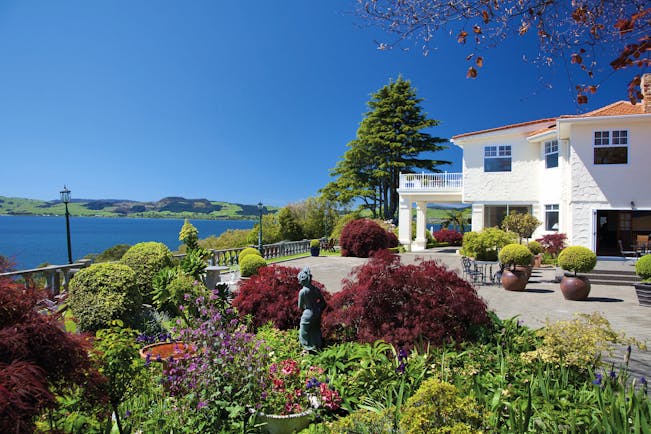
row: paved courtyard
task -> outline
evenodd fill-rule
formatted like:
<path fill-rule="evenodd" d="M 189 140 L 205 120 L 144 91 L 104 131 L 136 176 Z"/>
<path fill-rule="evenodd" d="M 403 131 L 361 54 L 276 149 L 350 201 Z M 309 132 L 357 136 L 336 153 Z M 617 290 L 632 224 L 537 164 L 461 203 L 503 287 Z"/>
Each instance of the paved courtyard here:
<path fill-rule="evenodd" d="M 585 313 L 600 312 L 609 320 L 615 330 L 621 331 L 644 342 L 651 337 L 651 308 L 639 306 L 633 286 L 592 285 L 591 292 L 587 301 L 569 301 L 564 299 L 558 284 L 553 282 L 556 272 L 554 268 L 535 269 L 525 292 L 509 292 L 497 285 L 483 285 L 477 287 L 478 293 L 487 303 L 488 307 L 501 318 L 508 318 L 516 316 L 525 324 L 533 328 L 544 326 L 547 320 L 554 321 L 572 318 L 575 313 Z M 299 267 L 310 266 L 314 279 L 324 284 L 328 292 L 338 292 L 342 286 L 342 280 L 348 276 L 353 268 L 364 263 L 366 259 L 321 256 L 319 257 L 307 257 L 289 261 L 287 265 Z M 461 274 L 460 257 L 455 251 L 443 250 L 401 254 L 402 263 L 413 263 L 418 261 L 434 259 Z M 651 377 L 651 350 L 641 351 L 634 349 L 629 367 L 632 375 L 636 377 Z M 632 263 L 624 261 L 600 261 L 597 268 L 616 270 L 633 270 Z M 623 361 L 623 348 L 621 356 L 613 359 L 616 365 Z"/>

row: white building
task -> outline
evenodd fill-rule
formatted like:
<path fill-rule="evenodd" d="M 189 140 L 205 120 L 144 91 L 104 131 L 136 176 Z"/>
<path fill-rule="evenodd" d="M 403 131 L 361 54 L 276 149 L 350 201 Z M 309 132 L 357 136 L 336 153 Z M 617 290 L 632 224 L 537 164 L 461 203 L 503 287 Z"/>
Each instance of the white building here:
<path fill-rule="evenodd" d="M 498 226 L 505 215 L 512 211 L 529 212 L 544 223 L 534 234 L 534 238 L 547 233 L 559 232 L 567 235 L 569 245 L 580 245 L 590 248 L 599 255 L 619 255 L 618 240 L 627 249 L 635 243 L 637 235 L 651 234 L 651 73 L 643 77 L 642 87 L 645 98 L 642 104 L 635 105 L 621 101 L 582 115 L 537 120 L 453 136 L 452 142 L 463 149 L 463 174 L 405 174 L 401 176 L 400 192 L 400 242 L 410 244 L 413 252 L 425 248 L 425 209 L 429 202 L 462 202 L 472 205 L 472 231 L 478 231 L 485 227 Z M 417 227 L 416 240 L 411 242 L 411 207 L 416 202 Z"/>

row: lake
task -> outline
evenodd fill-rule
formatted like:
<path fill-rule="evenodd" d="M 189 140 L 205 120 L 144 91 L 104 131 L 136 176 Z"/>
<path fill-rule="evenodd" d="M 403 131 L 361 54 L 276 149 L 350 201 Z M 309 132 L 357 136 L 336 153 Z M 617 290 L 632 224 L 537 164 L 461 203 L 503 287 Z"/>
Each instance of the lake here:
<path fill-rule="evenodd" d="M 72 216 L 70 221 L 72 256 L 74 261 L 92 253 L 99 253 L 117 244 L 126 244 L 133 245 L 139 242 L 156 241 L 164 243 L 173 251 L 177 250 L 181 243 L 178 238 L 184 219 L 156 219 L 81 217 Z M 9 257 L 16 265 L 15 269 L 24 269 L 33 268 L 45 262 L 52 264 L 67 264 L 66 224 L 64 216 L 8 216 L 0 215 L 0 254 Z M 206 238 L 212 235 L 217 236 L 229 229 L 251 229 L 256 222 L 251 220 L 190 220 L 199 232 L 199 238 Z"/>

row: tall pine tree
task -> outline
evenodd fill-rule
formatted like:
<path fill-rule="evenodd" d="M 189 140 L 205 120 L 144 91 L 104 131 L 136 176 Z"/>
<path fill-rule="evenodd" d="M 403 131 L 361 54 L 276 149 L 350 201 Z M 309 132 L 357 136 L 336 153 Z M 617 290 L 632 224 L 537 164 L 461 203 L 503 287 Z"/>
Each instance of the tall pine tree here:
<path fill-rule="evenodd" d="M 411 82 L 398 77 L 395 82 L 391 82 L 374 94 L 368 103 L 369 109 L 359 127 L 356 138 L 347 144 L 348 149 L 330 174 L 338 178 L 320 191 L 329 199 L 346 204 L 356 199 L 363 201 L 362 207 L 371 210 L 374 216 L 381 216 L 386 219 L 394 218 L 397 214 L 399 177 L 400 173 L 412 173 L 416 170 L 434 172 L 440 172 L 438 166 L 451 163 L 447 161 L 434 160 L 420 154 L 427 152 L 435 152 L 448 148 L 442 144 L 448 139 L 433 137 L 422 130 L 439 125 L 437 120 L 429 119 L 420 106 L 422 99 L 417 98 L 415 89 L 411 86 Z"/>

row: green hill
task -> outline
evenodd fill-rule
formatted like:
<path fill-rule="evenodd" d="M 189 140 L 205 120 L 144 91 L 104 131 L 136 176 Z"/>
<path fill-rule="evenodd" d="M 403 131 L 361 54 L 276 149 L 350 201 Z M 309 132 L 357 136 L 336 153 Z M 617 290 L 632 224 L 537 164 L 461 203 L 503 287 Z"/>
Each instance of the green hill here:
<path fill-rule="evenodd" d="M 70 214 L 76 216 L 129 217 L 170 218 L 214 219 L 254 219 L 258 217 L 258 206 L 200 199 L 188 199 L 181 197 L 167 197 L 155 202 L 140 202 L 127 200 L 105 199 L 75 199 L 68 205 Z M 13 215 L 65 215 L 65 205 L 60 201 L 48 201 L 0 196 L 0 214 Z M 265 206 L 265 213 L 276 212 L 279 208 Z"/>

